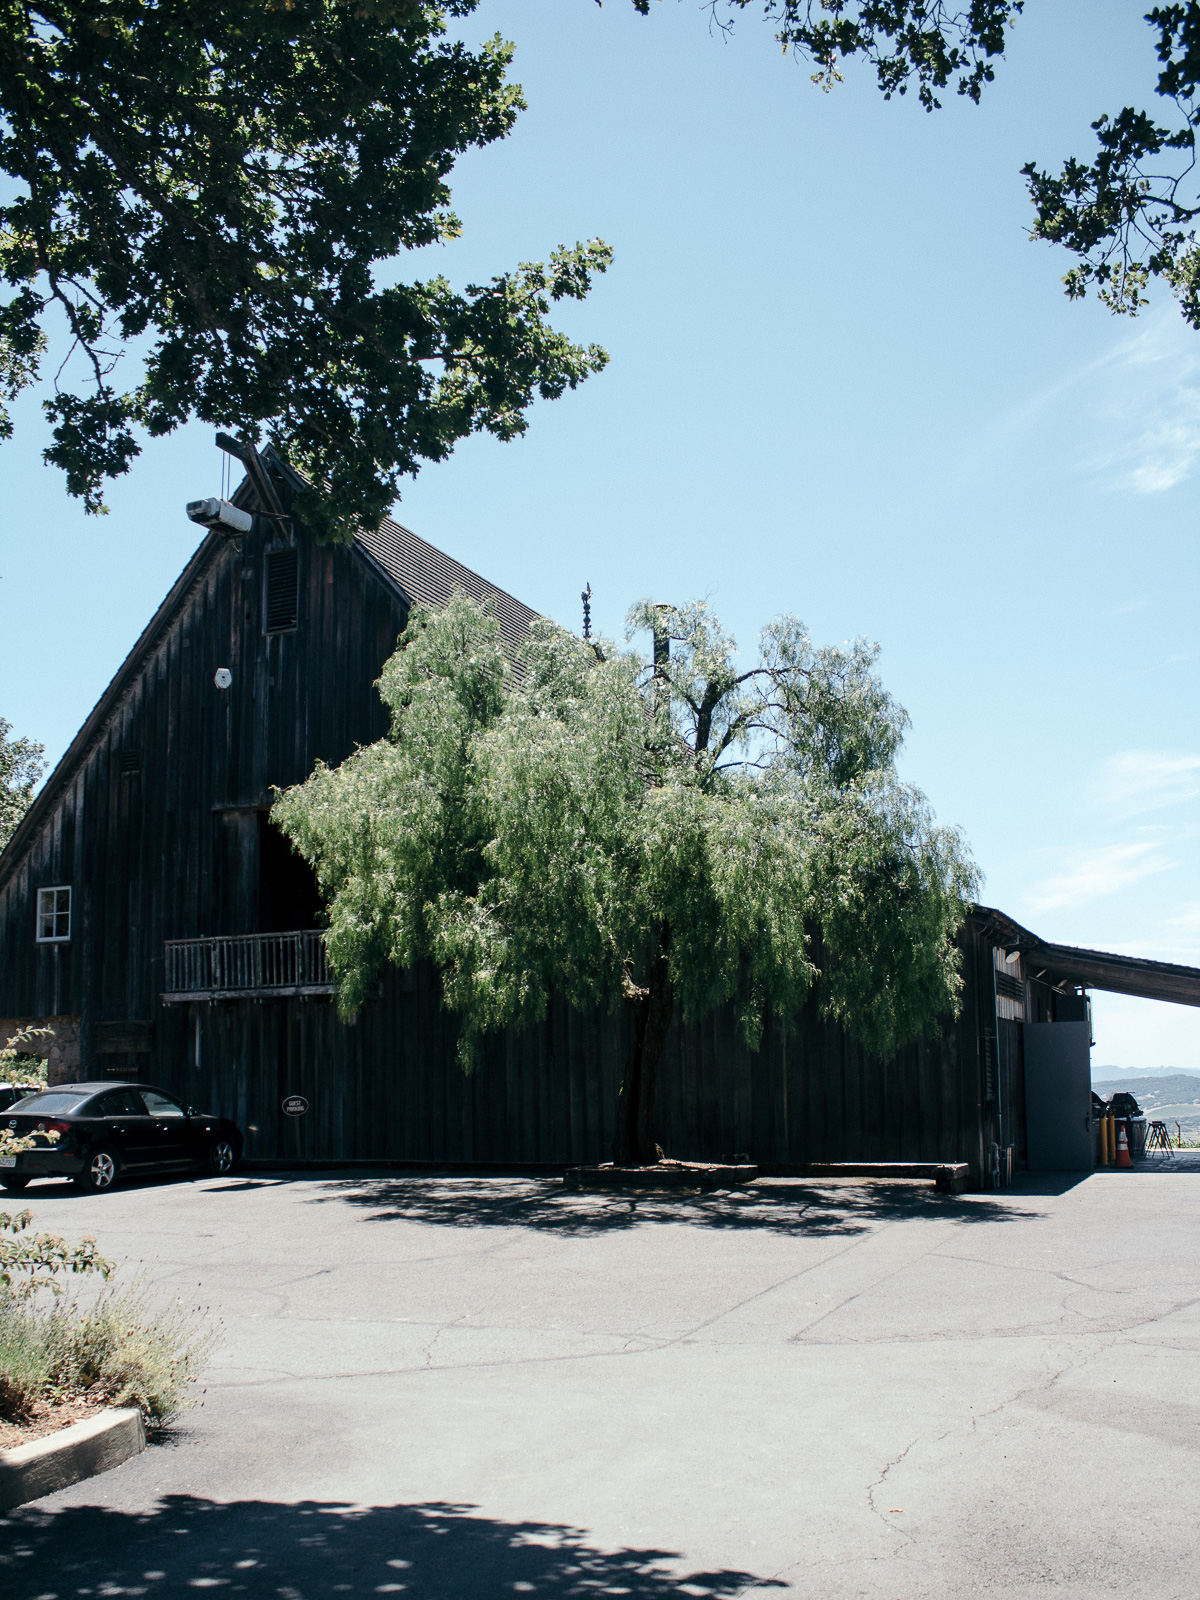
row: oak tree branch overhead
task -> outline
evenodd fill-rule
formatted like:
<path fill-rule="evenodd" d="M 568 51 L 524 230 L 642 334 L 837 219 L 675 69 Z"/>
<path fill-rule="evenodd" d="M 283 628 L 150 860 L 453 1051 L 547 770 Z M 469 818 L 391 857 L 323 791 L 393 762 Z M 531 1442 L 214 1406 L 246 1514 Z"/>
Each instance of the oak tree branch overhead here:
<path fill-rule="evenodd" d="M 247 0 L 235 7 L 171 0 L 10 0 L 0 4 L 0 165 L 16 193 L 0 207 L 0 277 L 11 293 L 0 309 L 0 402 L 53 370 L 53 442 L 46 453 L 92 512 L 102 510 L 104 481 L 128 470 L 143 434 L 164 435 L 194 416 L 254 440 L 270 436 L 324 493 L 301 508 L 320 537 L 343 536 L 378 521 L 404 475 L 446 456 L 458 440 L 481 429 L 506 440 L 522 433 L 534 397 L 554 398 L 604 366 L 605 352 L 573 343 L 547 321 L 553 301 L 583 297 L 611 254 L 599 240 L 555 250 L 547 264 L 526 263 L 460 290 L 443 278 L 387 282 L 377 268 L 405 252 L 459 234 L 446 180 L 458 155 L 506 136 L 524 103 L 507 76 L 512 48 L 497 36 L 475 49 L 446 37 L 448 18 L 470 14 L 478 0 Z M 138 379 L 123 382 L 128 354 L 142 358 Z M 11 417 L 0 411 L 0 437 L 12 433 Z"/>

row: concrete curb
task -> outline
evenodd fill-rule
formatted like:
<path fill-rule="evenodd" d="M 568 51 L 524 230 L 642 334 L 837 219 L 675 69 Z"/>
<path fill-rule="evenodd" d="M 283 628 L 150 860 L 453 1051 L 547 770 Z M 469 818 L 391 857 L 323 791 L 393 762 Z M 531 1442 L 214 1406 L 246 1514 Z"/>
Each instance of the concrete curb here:
<path fill-rule="evenodd" d="M 146 1448 L 146 1436 L 140 1413 L 131 1407 L 110 1410 L 37 1440 L 0 1453 L 0 1514 L 117 1466 Z"/>

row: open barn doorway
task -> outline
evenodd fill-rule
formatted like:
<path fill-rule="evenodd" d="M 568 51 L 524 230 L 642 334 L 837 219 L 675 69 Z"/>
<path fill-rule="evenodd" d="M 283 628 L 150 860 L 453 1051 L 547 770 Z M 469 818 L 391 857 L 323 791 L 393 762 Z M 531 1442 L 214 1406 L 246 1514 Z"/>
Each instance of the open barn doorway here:
<path fill-rule="evenodd" d="M 315 876 L 309 864 L 294 850 L 290 842 L 270 821 L 269 810 L 263 807 L 229 807 L 218 813 L 215 853 L 215 909 L 218 934 L 231 935 L 295 932 L 313 929 L 320 925 L 321 901 Z"/>
<path fill-rule="evenodd" d="M 1026 1144 L 1024 1164 L 1032 1171 L 1088 1171 L 1115 1161 L 1114 1126 L 1120 1122 L 1135 1165 L 1145 1149 L 1176 1153 L 1188 1110 L 1200 1121 L 1200 968 L 1047 941 L 995 908 L 976 906 L 970 918 L 976 930 L 992 947 L 992 984 L 977 985 L 985 1000 L 981 1012 L 982 1090 L 986 1106 L 996 1108 L 984 1132 L 991 1135 L 994 1161 L 1009 1134 L 1019 1153 L 1023 1130 Z M 1130 1072 L 1128 1084 L 1109 1078 L 1115 1071 L 1108 1063 L 1121 1048 L 1110 1022 L 1124 1014 L 1128 1022 L 1128 1053 L 1145 1057 L 1147 1032 L 1173 1039 L 1175 1053 L 1198 1074 L 1160 1085 L 1159 1105 L 1148 1093 L 1137 1097 L 1137 1074 Z M 1009 1028 L 1019 1030 L 1018 1065 L 1012 1072 L 1013 1051 L 1004 1049 Z M 1102 1085 L 1093 1080 L 1094 1063 L 1103 1076 Z M 1166 1150 L 1166 1133 L 1172 1134 L 1171 1152 Z M 996 1060 L 1005 1071 L 990 1071 Z M 1098 1041 L 1099 1062 L 1092 1061 Z"/>
<path fill-rule="evenodd" d="M 317 880 L 309 863 L 295 851 L 291 843 L 270 820 L 269 813 L 261 812 L 259 816 L 258 852 L 258 881 L 259 931 L 264 933 L 302 931 L 319 926 L 321 900 Z"/>
<path fill-rule="evenodd" d="M 1095 1045 L 1093 1055 L 1092 1089 L 1103 1102 L 1110 1103 L 1118 1096 L 1126 1107 L 1132 1102 L 1154 1136 L 1149 1141 L 1150 1154 L 1157 1160 L 1169 1152 L 1190 1152 L 1191 1160 L 1200 1155 L 1200 1007 L 1172 1006 L 1137 997 L 1097 993 L 1093 998 Z"/>

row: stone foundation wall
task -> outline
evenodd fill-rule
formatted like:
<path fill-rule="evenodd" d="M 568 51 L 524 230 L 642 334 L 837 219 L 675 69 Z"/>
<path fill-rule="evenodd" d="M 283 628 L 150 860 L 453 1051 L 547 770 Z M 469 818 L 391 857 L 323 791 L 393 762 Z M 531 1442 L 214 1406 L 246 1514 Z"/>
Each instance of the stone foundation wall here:
<path fill-rule="evenodd" d="M 77 1081 L 80 1069 L 80 1041 L 81 1019 L 76 1016 L 38 1017 L 0 1019 L 0 1047 L 6 1045 L 15 1033 L 25 1027 L 50 1027 L 53 1031 L 53 1038 L 30 1041 L 24 1048 L 23 1053 L 48 1058 L 48 1082 L 52 1085 Z"/>

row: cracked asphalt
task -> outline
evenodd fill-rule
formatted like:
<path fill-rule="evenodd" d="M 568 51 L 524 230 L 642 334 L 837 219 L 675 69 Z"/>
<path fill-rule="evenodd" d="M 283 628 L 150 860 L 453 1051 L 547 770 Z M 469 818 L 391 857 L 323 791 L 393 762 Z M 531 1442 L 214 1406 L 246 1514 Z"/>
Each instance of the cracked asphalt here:
<path fill-rule="evenodd" d="M 1200 1162 L 1025 1184 L 1000 1194 L 946 1197 L 923 1185 L 767 1181 L 724 1195 L 627 1198 L 566 1194 L 553 1179 L 448 1176 L 258 1177 L 140 1184 L 92 1201 L 46 1183 L 24 1196 L 40 1229 L 87 1233 L 162 1294 L 209 1306 L 225 1328 L 202 1398 L 171 1438 L 130 1463 L 0 1520 L 0 1586 L 7 1600 L 119 1595 L 180 1596 L 205 1588 L 301 1600 L 403 1592 L 410 1600 L 599 1595 L 905 1600 L 924 1596 L 1189 1597 L 1200 1593 L 1195 1531 L 1200 1521 Z"/>

